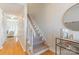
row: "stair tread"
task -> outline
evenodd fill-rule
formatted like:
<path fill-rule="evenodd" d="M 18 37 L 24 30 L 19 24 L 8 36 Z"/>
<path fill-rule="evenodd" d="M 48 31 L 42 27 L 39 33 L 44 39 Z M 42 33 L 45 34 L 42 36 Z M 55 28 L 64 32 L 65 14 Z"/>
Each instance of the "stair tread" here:
<path fill-rule="evenodd" d="M 36 53 L 44 49 L 48 48 L 48 46 L 42 43 L 43 44 L 39 44 L 35 46 L 34 45 L 33 52 L 34 53 Z"/>

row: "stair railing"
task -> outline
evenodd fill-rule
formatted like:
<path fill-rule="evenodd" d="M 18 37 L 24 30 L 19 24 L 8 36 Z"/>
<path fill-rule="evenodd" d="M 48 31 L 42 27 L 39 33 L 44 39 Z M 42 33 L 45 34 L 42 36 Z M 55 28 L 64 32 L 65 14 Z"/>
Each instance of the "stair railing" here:
<path fill-rule="evenodd" d="M 33 19 L 32 21 L 32 17 L 28 14 L 29 20 L 31 23 L 35 31 L 34 25 L 36 25 L 36 27 L 43 38 L 43 40 L 46 40 L 46 38 L 44 34 L 40 28 L 39 27 Z"/>
<path fill-rule="evenodd" d="M 31 35 L 28 39 L 32 39 L 31 46 L 31 51 L 33 55 L 33 41 L 34 37 L 38 34 L 35 33 L 39 32 L 40 36 L 42 36 L 42 40 L 45 42 L 46 39 L 44 35 L 43 36 L 43 32 L 40 30 L 39 26 L 34 22 L 36 21 L 33 21 L 31 16 L 29 14 L 27 15 L 28 19 L 28 26 L 27 24 L 28 32 L 27 30 L 29 36 L 29 33 L 31 33 Z M 30 29 L 31 31 L 32 32 L 29 31 Z M 35 26 L 37 27 L 34 27 Z M 37 30 L 36 31 L 36 29 L 37 29 Z M 32 38 L 30 38 L 30 37 L 31 37 Z"/>
<path fill-rule="evenodd" d="M 29 44 L 26 44 L 30 46 L 26 48 L 28 48 L 27 51 L 28 49 L 31 53 L 30 54 L 34 53 L 33 52 L 33 41 L 35 34 L 35 32 L 33 28 L 31 23 L 30 22 L 28 18 L 27 23 L 27 39 L 28 37 L 27 43 Z"/>

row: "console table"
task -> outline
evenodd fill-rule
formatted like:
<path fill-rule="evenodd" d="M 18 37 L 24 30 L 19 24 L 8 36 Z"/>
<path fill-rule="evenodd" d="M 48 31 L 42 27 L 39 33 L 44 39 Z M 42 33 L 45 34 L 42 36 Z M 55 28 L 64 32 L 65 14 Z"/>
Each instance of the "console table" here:
<path fill-rule="evenodd" d="M 79 54 L 79 40 L 69 39 L 57 38 L 55 40 L 55 54 L 57 55 L 58 54 L 57 51 L 59 51 L 59 55 L 61 55 L 63 50 L 63 49 L 73 52 L 77 54 Z M 59 50 L 56 48 L 59 47 Z"/>

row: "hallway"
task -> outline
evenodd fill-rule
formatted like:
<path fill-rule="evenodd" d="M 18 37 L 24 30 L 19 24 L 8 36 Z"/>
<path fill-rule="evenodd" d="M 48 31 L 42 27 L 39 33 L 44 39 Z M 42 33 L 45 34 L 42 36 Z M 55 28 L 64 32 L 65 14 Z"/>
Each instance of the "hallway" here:
<path fill-rule="evenodd" d="M 27 56 L 27 53 L 24 52 L 21 46 L 19 41 L 16 42 L 15 38 L 11 37 L 13 38 L 8 38 L 3 45 L 3 47 L 4 48 L 0 49 L 0 55 L 25 55 L 26 54 Z"/>

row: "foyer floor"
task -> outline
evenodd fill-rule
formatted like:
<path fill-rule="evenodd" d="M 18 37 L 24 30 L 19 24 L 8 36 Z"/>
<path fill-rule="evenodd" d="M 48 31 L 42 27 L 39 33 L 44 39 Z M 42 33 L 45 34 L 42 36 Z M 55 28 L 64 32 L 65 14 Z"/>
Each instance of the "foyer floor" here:
<path fill-rule="evenodd" d="M 21 46 L 19 41 L 16 42 L 15 38 L 7 38 L 3 45 L 3 48 L 0 49 L 0 55 L 28 55 L 28 53 L 23 51 L 23 50 Z M 54 53 L 52 51 L 48 50 L 47 51 L 41 54 L 42 55 L 54 55 Z"/>
<path fill-rule="evenodd" d="M 8 38 L 3 45 L 3 47 L 4 48 L 0 49 L 0 55 L 23 55 L 28 54 L 24 52 L 21 46 L 19 40 L 17 43 L 15 39 L 16 38 Z"/>

